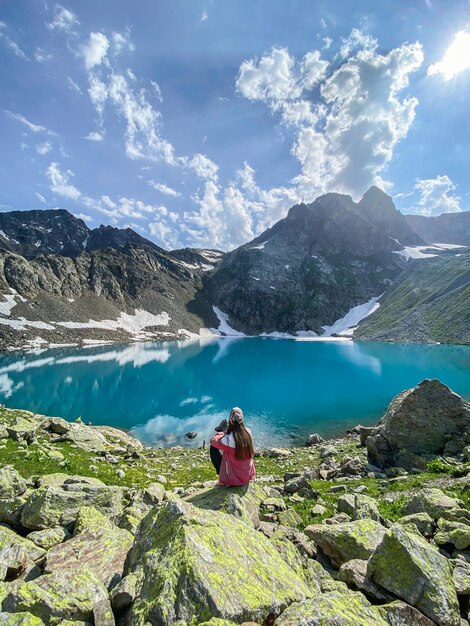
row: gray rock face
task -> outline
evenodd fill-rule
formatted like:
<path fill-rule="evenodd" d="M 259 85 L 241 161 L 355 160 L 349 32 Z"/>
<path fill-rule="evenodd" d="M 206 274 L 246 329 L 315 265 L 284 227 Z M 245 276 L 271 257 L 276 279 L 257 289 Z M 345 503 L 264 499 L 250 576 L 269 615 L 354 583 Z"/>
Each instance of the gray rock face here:
<path fill-rule="evenodd" d="M 413 457 L 425 454 L 442 454 L 449 439 L 460 439 L 470 427 L 470 404 L 438 380 L 425 379 L 415 387 L 402 392 L 395 397 L 390 404 L 375 433 L 368 437 L 365 441 L 370 461 L 382 467 L 399 466 L 408 469 L 413 465 Z"/>
<path fill-rule="evenodd" d="M 439 216 L 406 215 L 405 219 L 412 229 L 416 233 L 427 243 L 447 243 L 459 245 L 470 246 L 470 211 L 455 213 L 445 213 Z"/>
<path fill-rule="evenodd" d="M 225 255 L 218 269 L 205 281 L 204 298 L 216 305 L 228 315 L 232 326 L 249 334 L 277 331 L 292 333 L 311 330 L 321 334 L 323 325 L 331 325 L 351 308 L 384 292 L 404 266 L 404 259 L 392 252 L 403 248 L 395 239 L 418 240 L 386 195 L 378 190 L 368 193 L 358 205 L 350 197 L 338 194 L 328 194 L 307 205 L 303 204 L 292 207 L 287 216 L 254 240 Z M 382 211 L 376 210 L 382 202 Z"/>
<path fill-rule="evenodd" d="M 404 528 L 397 524 L 388 531 L 370 559 L 368 573 L 375 582 L 388 591 L 415 607 L 440 626 L 460 626 L 459 606 L 453 581 L 451 567 L 447 560 L 433 547 L 417 534 L 407 532 Z"/>
<path fill-rule="evenodd" d="M 404 512 L 408 515 L 419 513 L 426 513 L 436 521 L 447 513 L 459 508 L 463 503 L 458 499 L 449 497 L 443 492 L 436 488 L 422 488 L 419 492 L 412 494 L 409 500 L 405 505 Z"/>

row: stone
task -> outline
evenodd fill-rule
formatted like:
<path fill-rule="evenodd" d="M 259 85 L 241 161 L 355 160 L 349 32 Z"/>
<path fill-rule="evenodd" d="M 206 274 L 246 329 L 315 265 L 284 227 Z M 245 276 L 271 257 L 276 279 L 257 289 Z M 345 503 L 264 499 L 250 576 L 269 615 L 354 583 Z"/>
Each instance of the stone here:
<path fill-rule="evenodd" d="M 70 532 L 66 529 L 60 526 L 51 528 L 42 530 L 43 531 L 34 531 L 28 534 L 27 538 L 38 546 L 46 550 L 48 550 L 54 546 L 70 538 L 71 536 Z"/>
<path fill-rule="evenodd" d="M 409 532 L 399 524 L 396 524 L 384 534 L 382 541 L 369 560 L 368 574 L 377 584 L 419 610 L 440 626 L 460 626 L 459 606 L 453 581 L 451 567 L 448 561 L 439 553 L 437 549 L 426 542 L 421 536 Z"/>
<path fill-rule="evenodd" d="M 302 522 L 302 520 L 298 514 L 293 508 L 290 507 L 285 510 L 277 512 L 278 522 L 283 525 L 288 527 L 297 528 Z"/>
<path fill-rule="evenodd" d="M 409 523 L 410 524 L 414 525 L 417 529 L 423 536 L 428 538 L 433 536 L 434 528 L 434 521 L 428 513 L 422 512 L 407 515 L 402 517 L 398 520 L 401 525 L 406 527 Z"/>
<path fill-rule="evenodd" d="M 458 550 L 464 550 L 470 546 L 470 526 L 466 524 L 446 520 L 441 518 L 438 522 L 438 530 L 434 536 L 434 540 L 437 545 L 444 546 L 447 544 L 451 544 Z"/>
<path fill-rule="evenodd" d="M 465 559 L 460 557 L 460 558 L 450 560 L 453 570 L 453 580 L 455 585 L 456 591 L 458 595 L 469 596 L 470 594 L 470 565 Z"/>
<path fill-rule="evenodd" d="M 275 626 L 388 626 L 387 622 L 382 618 L 377 608 L 371 605 L 361 593 L 350 592 L 346 591 L 333 591 L 318 595 L 313 599 L 291 604 L 274 623 Z"/>
<path fill-rule="evenodd" d="M 93 608 L 99 601 L 107 601 L 107 590 L 91 572 L 83 571 L 77 573 L 70 571 L 61 571 L 56 573 L 41 576 L 35 580 L 27 582 L 19 581 L 11 588 L 2 605 L 3 610 L 13 613 L 18 612 L 29 612 L 41 619 L 47 624 L 58 624 L 63 620 L 81 620 L 85 622 L 93 622 Z"/>
<path fill-rule="evenodd" d="M 134 573 L 138 579 L 137 597 L 129 611 L 128 620 L 134 626 L 141 626 L 150 620 L 154 626 L 172 626 L 178 623 L 197 623 L 217 616 L 237 622 L 251 620 L 262 622 L 270 615 L 277 616 L 287 604 L 308 598 L 313 594 L 305 579 L 291 569 L 268 539 L 235 516 L 196 507 L 184 500 L 164 503 L 161 507 L 154 509 L 144 518 L 129 556 L 126 574 Z"/>
<path fill-rule="evenodd" d="M 61 484 L 39 487 L 29 496 L 21 512 L 21 522 L 24 527 L 33 530 L 41 530 L 55 526 L 67 526 L 74 523 L 81 506 L 92 506 L 98 509 L 113 521 L 117 521 L 121 515 L 125 504 L 124 499 L 127 492 L 125 488 L 113 486 L 107 486 L 96 479 L 94 483 L 74 477 L 69 477 Z"/>
<path fill-rule="evenodd" d="M 353 520 L 364 519 L 372 519 L 376 521 L 380 521 L 381 517 L 376 503 L 374 499 L 368 496 L 361 494 L 347 494 L 338 498 L 337 507 L 338 512 L 343 513 L 347 513 Z"/>
<path fill-rule="evenodd" d="M 399 466 L 409 469 L 415 465 L 414 459 L 424 454 L 441 454 L 450 438 L 460 438 L 470 427 L 470 404 L 464 400 L 445 385 L 436 379 L 425 379 L 415 387 L 399 393 L 391 402 L 377 429 L 377 433 L 367 437 L 366 444 L 369 460 L 373 463 L 382 467 Z M 404 454 L 409 451 L 410 455 Z"/>
<path fill-rule="evenodd" d="M 111 590 L 110 597 L 111 605 L 115 613 L 120 613 L 130 607 L 136 598 L 137 593 L 136 589 L 137 583 L 136 575 L 130 574 L 124 578 Z"/>
<path fill-rule="evenodd" d="M 361 476 L 367 474 L 367 467 L 365 462 L 361 458 L 356 457 L 349 459 L 345 458 L 342 460 L 338 469 L 338 474 L 344 476 Z"/>
<path fill-rule="evenodd" d="M 67 441 L 71 441 L 80 448 L 86 451 L 96 453 L 105 452 L 109 444 L 103 434 L 101 434 L 97 428 L 80 423 L 74 423 L 64 437 Z"/>
<path fill-rule="evenodd" d="M 315 433 L 308 436 L 307 443 L 308 446 L 316 445 L 325 443 L 325 441 L 319 434 Z"/>
<path fill-rule="evenodd" d="M 311 510 L 311 514 L 315 516 L 319 516 L 323 515 L 327 511 L 326 507 L 320 504 L 316 504 Z"/>
<path fill-rule="evenodd" d="M 44 622 L 39 618 L 27 612 L 11 613 L 0 612 L 0 624 L 3 626 L 44 626 Z"/>
<path fill-rule="evenodd" d="M 0 424 L 0 440 L 3 440 L 9 438 L 9 435 L 7 430 L 3 424 Z"/>
<path fill-rule="evenodd" d="M 121 429 L 109 426 L 104 426 L 100 425 L 91 427 L 97 433 L 103 436 L 108 444 L 110 444 L 114 447 L 119 446 L 124 446 L 126 449 L 131 448 L 133 452 L 139 451 L 143 450 L 144 447 L 141 441 L 133 437 L 125 431 Z"/>
<path fill-rule="evenodd" d="M 216 486 L 193 494 L 186 498 L 186 501 L 199 508 L 208 510 L 225 512 L 230 514 L 250 525 L 256 527 L 259 525 L 259 509 L 262 501 L 265 499 L 263 489 L 256 483 L 252 481 L 246 485 L 230 487 L 222 486 Z"/>
<path fill-rule="evenodd" d="M 294 477 L 287 481 L 284 485 L 284 491 L 289 494 L 295 493 L 305 488 L 310 489 L 310 476 L 303 473 L 302 475 Z"/>
<path fill-rule="evenodd" d="M 80 532 L 71 539 L 50 549 L 46 557 L 45 574 L 71 571 L 78 573 L 84 570 L 92 571 L 95 576 L 106 588 L 110 589 L 121 580 L 123 574 L 125 561 L 134 538 L 128 531 L 109 524 L 98 528 L 97 523 L 102 519 L 103 515 L 96 510 L 96 521 L 85 526 L 81 520 Z M 87 514 L 89 519 L 92 515 L 89 508 Z"/>
<path fill-rule="evenodd" d="M 401 601 L 394 601 L 387 604 L 377 607 L 378 611 L 390 626 L 435 626 L 435 623 L 428 618 L 415 608 Z"/>
<path fill-rule="evenodd" d="M 27 484 L 26 480 L 22 478 L 18 471 L 11 466 L 7 465 L 0 468 L 0 508 L 2 499 L 3 500 L 15 498 L 22 495 L 27 489 Z"/>
<path fill-rule="evenodd" d="M 337 454 L 337 449 L 332 445 L 321 446 L 319 453 L 321 459 L 324 459 L 334 455 Z"/>
<path fill-rule="evenodd" d="M 21 575 L 31 571 L 37 563 L 41 562 L 46 554 L 45 550 L 39 547 L 31 541 L 16 534 L 15 532 L 4 526 L 0 526 L 0 575 L 0 580 L 13 580 L 17 578 Z"/>
<path fill-rule="evenodd" d="M 14 439 L 16 441 L 25 441 L 29 443 L 34 440 L 39 425 L 37 422 L 28 420 L 22 417 L 17 417 L 14 423 L 10 425 L 5 425 L 10 438 Z"/>
<path fill-rule="evenodd" d="M 347 584 L 349 588 L 362 592 L 369 599 L 375 602 L 386 602 L 393 598 L 370 579 L 367 572 L 368 564 L 367 560 L 352 559 L 341 566 L 338 573 L 338 579 Z"/>
<path fill-rule="evenodd" d="M 93 607 L 93 617 L 95 625 L 104 626 L 115 626 L 115 621 L 113 612 L 109 601 L 106 597 L 106 600 L 99 600 Z"/>
<path fill-rule="evenodd" d="M 59 435 L 63 435 L 67 433 L 72 429 L 72 425 L 64 419 L 59 417 L 49 417 L 45 423 L 44 427 L 51 432 Z"/>
<path fill-rule="evenodd" d="M 189 431 L 191 432 L 188 432 L 184 435 L 190 440 L 192 440 L 196 438 L 198 434 L 198 433 L 194 431 Z"/>
<path fill-rule="evenodd" d="M 449 497 L 441 490 L 434 488 L 424 488 L 412 494 L 404 508 L 404 513 L 408 515 L 411 514 L 424 512 L 429 514 L 434 520 L 438 520 L 446 512 L 460 507 L 463 503 L 458 499 Z"/>
<path fill-rule="evenodd" d="M 272 458 L 277 458 L 288 457 L 292 454 L 291 450 L 279 448 L 268 448 L 270 449 L 265 449 L 263 452 L 263 456 L 269 457 Z"/>
<path fill-rule="evenodd" d="M 330 526 L 320 524 L 308 526 L 304 532 L 331 560 L 334 566 L 339 568 L 344 563 L 352 559 L 367 560 L 383 539 L 386 529 L 374 520 L 359 520 Z"/>

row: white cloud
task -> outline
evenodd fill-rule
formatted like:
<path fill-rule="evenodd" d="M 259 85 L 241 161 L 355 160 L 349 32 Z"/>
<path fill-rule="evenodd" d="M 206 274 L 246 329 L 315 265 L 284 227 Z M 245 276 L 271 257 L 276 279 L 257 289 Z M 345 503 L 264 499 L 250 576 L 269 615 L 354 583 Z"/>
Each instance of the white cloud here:
<path fill-rule="evenodd" d="M 428 75 L 440 75 L 447 81 L 453 78 L 458 74 L 466 69 L 470 68 L 470 30 L 462 30 L 454 34 L 452 41 L 442 59 L 428 68 Z"/>
<path fill-rule="evenodd" d="M 55 162 L 51 162 L 46 172 L 47 177 L 49 178 L 51 191 L 61 196 L 69 198 L 73 200 L 79 200 L 82 196 L 81 192 L 74 185 L 70 183 L 70 178 L 73 177 L 73 173 L 69 170 L 61 171 L 59 164 Z"/>
<path fill-rule="evenodd" d="M 44 196 L 38 192 L 35 192 L 36 197 L 44 204 L 48 203 L 47 202 Z"/>
<path fill-rule="evenodd" d="M 302 90 L 296 80 L 294 73 L 295 60 L 289 54 L 286 48 L 273 48 L 269 54 L 264 54 L 258 63 L 256 59 L 244 61 L 240 68 L 239 75 L 236 82 L 237 90 L 247 98 L 251 100 L 285 100 L 299 97 Z"/>
<path fill-rule="evenodd" d="M 42 49 L 43 48 L 37 47 L 34 54 L 34 57 L 37 62 L 41 63 L 49 61 L 53 58 L 51 53 L 47 53 Z"/>
<path fill-rule="evenodd" d="M 203 22 L 207 20 L 208 19 L 208 15 L 207 11 L 204 10 L 201 15 L 201 19 L 200 17 L 201 22 Z"/>
<path fill-rule="evenodd" d="M 134 51 L 134 46 L 130 38 L 130 31 L 125 31 L 123 32 L 113 32 L 112 36 L 115 52 L 119 54 L 126 49 L 130 52 Z"/>
<path fill-rule="evenodd" d="M 322 40 L 324 44 L 322 49 L 327 50 L 330 48 L 333 42 L 333 40 L 331 37 L 327 36 L 325 36 Z"/>
<path fill-rule="evenodd" d="M 102 64 L 106 58 L 107 52 L 110 44 L 108 39 L 102 32 L 91 32 L 89 38 L 88 43 L 80 46 L 80 53 L 83 58 L 85 63 L 85 67 L 89 70 Z"/>
<path fill-rule="evenodd" d="M 28 129 L 33 132 L 36 133 L 48 132 L 45 126 L 35 124 L 31 122 L 21 114 L 10 112 L 12 111 L 4 110 L 11 118 L 16 120 L 27 126 Z"/>
<path fill-rule="evenodd" d="M 341 58 L 346 59 L 354 52 L 360 52 L 364 51 L 375 52 L 378 46 L 377 40 L 372 36 L 357 28 L 353 28 L 350 34 L 347 38 L 342 38 L 342 45 L 340 49 L 339 55 Z"/>
<path fill-rule="evenodd" d="M 6 31 L 7 27 L 5 23 L 0 21 L 0 37 L 5 43 L 8 48 L 19 58 L 26 60 L 30 60 L 24 52 L 14 40 L 10 37 Z"/>
<path fill-rule="evenodd" d="M 414 189 L 421 193 L 417 204 L 414 208 L 415 212 L 422 215 L 439 215 L 443 213 L 460 212 L 462 209 L 460 204 L 461 198 L 454 193 L 456 187 L 452 180 L 446 175 L 439 175 L 433 179 L 417 179 Z"/>
<path fill-rule="evenodd" d="M 93 219 L 90 215 L 82 213 L 75 213 L 74 211 L 73 215 L 79 219 L 80 219 L 86 222 L 90 222 L 94 220 Z"/>
<path fill-rule="evenodd" d="M 74 27 L 79 25 L 80 23 L 74 13 L 60 5 L 56 5 L 53 20 L 45 25 L 51 30 L 60 30 L 66 33 L 73 33 Z"/>
<path fill-rule="evenodd" d="M 304 89 L 310 90 L 321 81 L 325 76 L 329 63 L 321 58 L 321 53 L 317 50 L 312 52 L 308 52 L 304 57 L 301 63 L 301 83 Z"/>
<path fill-rule="evenodd" d="M 182 194 L 175 190 L 164 183 L 158 183 L 152 180 L 148 181 L 148 182 L 153 188 L 162 193 L 169 196 L 174 197 L 180 197 L 181 195 Z"/>
<path fill-rule="evenodd" d="M 104 132 L 92 131 L 85 137 L 84 137 L 86 140 L 94 142 L 102 142 L 104 138 Z"/>
<path fill-rule="evenodd" d="M 99 79 L 95 76 L 90 76 L 89 81 L 89 86 L 88 93 L 91 101 L 95 107 L 100 117 L 102 116 L 104 105 L 108 97 L 108 90 L 106 84 Z"/>
<path fill-rule="evenodd" d="M 79 85 L 69 76 L 67 78 L 67 83 L 69 87 L 72 91 L 74 91 L 80 95 L 82 95 L 82 91 Z"/>
<path fill-rule="evenodd" d="M 197 153 L 191 159 L 187 161 L 187 166 L 192 170 L 200 177 L 204 179 L 216 182 L 218 177 L 217 174 L 219 168 L 213 161 L 203 154 Z"/>
<path fill-rule="evenodd" d="M 36 148 L 37 153 L 41 155 L 45 155 L 49 153 L 52 149 L 52 143 L 48 141 L 42 143 L 37 145 Z"/>

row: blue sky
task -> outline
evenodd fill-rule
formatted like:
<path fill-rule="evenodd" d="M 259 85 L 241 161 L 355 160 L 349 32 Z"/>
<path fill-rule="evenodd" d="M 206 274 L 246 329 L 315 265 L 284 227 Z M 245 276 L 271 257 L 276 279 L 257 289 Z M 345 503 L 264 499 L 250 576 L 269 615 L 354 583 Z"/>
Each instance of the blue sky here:
<path fill-rule="evenodd" d="M 401 211 L 431 215 L 470 209 L 469 151 L 470 147 L 470 2 L 466 0 L 323 0 L 138 0 L 71 0 L 58 3 L 51 0 L 2 0 L 0 7 L 0 210 L 65 207 L 93 227 L 102 223 L 130 227 L 167 248 L 189 245 L 230 249 L 254 237 L 286 214 L 289 207 L 300 201 L 308 202 L 326 191 L 340 191 L 359 199 L 371 184 L 378 184 L 392 195 Z"/>

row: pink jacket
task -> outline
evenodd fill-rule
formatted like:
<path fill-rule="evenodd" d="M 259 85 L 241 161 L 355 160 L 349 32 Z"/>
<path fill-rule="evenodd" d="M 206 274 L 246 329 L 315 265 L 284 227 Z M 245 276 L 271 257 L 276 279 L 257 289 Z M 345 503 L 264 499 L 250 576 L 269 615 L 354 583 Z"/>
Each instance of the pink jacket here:
<path fill-rule="evenodd" d="M 223 455 L 219 478 L 219 482 L 225 485 L 232 486 L 242 485 L 247 483 L 253 479 L 255 475 L 255 468 L 252 458 L 240 460 L 236 459 L 235 452 L 235 448 L 224 444 L 220 441 L 224 437 L 225 433 L 218 433 L 210 440 L 210 445 L 222 451 Z"/>

